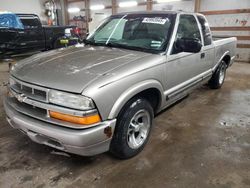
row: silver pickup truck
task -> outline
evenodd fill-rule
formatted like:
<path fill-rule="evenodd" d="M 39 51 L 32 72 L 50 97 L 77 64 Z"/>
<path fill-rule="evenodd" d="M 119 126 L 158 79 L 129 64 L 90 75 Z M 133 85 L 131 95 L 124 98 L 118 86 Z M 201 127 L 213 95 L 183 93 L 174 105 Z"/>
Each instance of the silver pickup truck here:
<path fill-rule="evenodd" d="M 124 159 L 132 157 L 139 153 L 144 147 L 148 140 L 152 126 L 154 115 L 184 97 L 197 86 L 206 83 L 213 89 L 220 88 L 224 81 L 227 68 L 234 62 L 236 45 L 236 37 L 213 41 L 209 26 L 204 15 L 174 11 L 168 12 L 138 12 L 117 14 L 108 18 L 85 40 L 85 44 L 63 49 L 42 53 L 23 60 L 13 66 L 10 75 L 8 94 L 4 102 L 8 122 L 13 127 L 20 130 L 37 143 L 44 144 L 60 150 L 85 156 L 90 156 L 109 151 L 117 157 Z"/>

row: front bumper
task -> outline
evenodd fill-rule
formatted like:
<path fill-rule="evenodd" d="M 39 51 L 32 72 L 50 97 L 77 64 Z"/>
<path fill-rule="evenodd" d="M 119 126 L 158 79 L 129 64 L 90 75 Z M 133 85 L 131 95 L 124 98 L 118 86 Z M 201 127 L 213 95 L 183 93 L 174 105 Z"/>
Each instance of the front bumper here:
<path fill-rule="evenodd" d="M 4 106 L 7 116 L 7 120 L 12 127 L 18 129 L 22 132 L 26 134 L 30 139 L 37 143 L 47 145 L 54 148 L 67 152 L 76 154 L 84 156 L 91 156 L 102 153 L 108 151 L 116 123 L 116 119 L 102 122 L 98 125 L 94 127 L 79 130 L 68 128 L 63 127 L 44 122 L 25 115 L 15 110 L 8 102 L 7 97 L 4 101 Z M 112 132 L 112 134 L 109 133 Z"/>

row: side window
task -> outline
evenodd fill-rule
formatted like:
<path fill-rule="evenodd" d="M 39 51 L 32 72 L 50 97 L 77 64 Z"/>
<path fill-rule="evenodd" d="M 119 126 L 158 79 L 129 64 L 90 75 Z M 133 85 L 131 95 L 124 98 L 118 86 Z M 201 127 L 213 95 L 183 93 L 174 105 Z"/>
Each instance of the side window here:
<path fill-rule="evenodd" d="M 172 50 L 172 54 L 176 54 L 181 52 L 181 51 L 176 45 L 176 41 L 177 43 L 178 39 L 197 39 L 201 41 L 201 37 L 200 30 L 198 26 L 198 24 L 194 16 L 192 15 L 180 15 L 179 23 L 176 36 L 174 45 Z"/>
<path fill-rule="evenodd" d="M 181 15 L 180 17 L 179 24 L 177 32 L 177 39 L 180 38 L 185 38 L 196 39 L 194 38 L 201 40 L 201 38 L 200 31 L 195 18 L 193 15 Z"/>
<path fill-rule="evenodd" d="M 40 21 L 36 18 L 20 18 L 22 23 L 23 23 L 24 27 L 27 28 L 38 28 L 40 25 Z"/>
<path fill-rule="evenodd" d="M 198 16 L 199 23 L 201 24 L 202 30 L 204 41 L 204 45 L 207 46 L 205 45 L 210 45 L 212 42 L 212 38 L 208 23 L 204 17 L 202 16 Z"/>

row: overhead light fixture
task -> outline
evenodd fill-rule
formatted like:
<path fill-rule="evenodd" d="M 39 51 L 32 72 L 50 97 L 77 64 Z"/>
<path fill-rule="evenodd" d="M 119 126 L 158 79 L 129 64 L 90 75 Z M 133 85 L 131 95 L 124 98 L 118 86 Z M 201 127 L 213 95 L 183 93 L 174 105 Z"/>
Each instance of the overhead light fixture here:
<path fill-rule="evenodd" d="M 130 7 L 137 6 L 138 5 L 137 1 L 129 1 L 125 2 L 121 2 L 119 3 L 119 7 L 123 8 L 124 7 Z"/>
<path fill-rule="evenodd" d="M 181 0 L 157 0 L 157 3 L 167 3 L 172 2 L 183 1 Z"/>
<path fill-rule="evenodd" d="M 105 6 L 103 5 L 94 5 L 89 7 L 91 8 L 89 9 L 94 10 L 101 10 L 105 8 Z"/>
<path fill-rule="evenodd" d="M 70 8 L 68 8 L 68 12 L 71 13 L 75 13 L 80 12 L 80 8 L 74 7 Z"/>

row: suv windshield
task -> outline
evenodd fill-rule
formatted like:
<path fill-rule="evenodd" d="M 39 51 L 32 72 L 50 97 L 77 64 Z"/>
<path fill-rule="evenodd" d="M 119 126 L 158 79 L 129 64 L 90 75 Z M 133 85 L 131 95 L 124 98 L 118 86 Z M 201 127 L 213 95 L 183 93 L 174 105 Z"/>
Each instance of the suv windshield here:
<path fill-rule="evenodd" d="M 87 44 L 107 46 L 137 50 L 153 53 L 157 53 L 165 51 L 171 35 L 174 23 L 175 18 L 175 14 L 152 14 L 138 15 L 124 15 L 112 16 L 99 26 L 96 31 L 87 38 L 86 42 Z"/>

